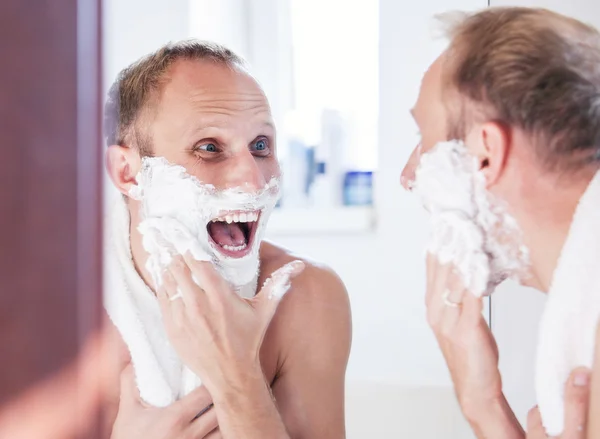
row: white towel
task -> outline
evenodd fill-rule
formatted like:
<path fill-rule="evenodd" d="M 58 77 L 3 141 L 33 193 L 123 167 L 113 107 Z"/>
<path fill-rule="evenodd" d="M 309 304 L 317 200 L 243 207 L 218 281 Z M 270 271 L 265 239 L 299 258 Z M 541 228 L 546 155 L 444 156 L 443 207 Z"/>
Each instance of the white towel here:
<path fill-rule="evenodd" d="M 130 223 L 129 212 L 124 200 L 120 197 L 108 214 L 105 241 L 104 298 L 104 305 L 112 321 L 118 329 L 130 352 L 140 396 L 146 403 L 163 408 L 190 392 L 201 384 L 200 379 L 183 364 L 168 340 L 157 299 L 154 294 L 138 274 L 133 263 L 130 246 Z"/>
<path fill-rule="evenodd" d="M 593 362 L 596 327 L 600 314 L 600 172 L 598 172 L 581 198 L 573 218 L 569 233 L 563 248 L 555 271 L 539 329 L 535 383 L 538 403 L 544 426 L 550 436 L 560 435 L 564 425 L 564 386 L 572 369 L 581 366 L 591 367 Z"/>

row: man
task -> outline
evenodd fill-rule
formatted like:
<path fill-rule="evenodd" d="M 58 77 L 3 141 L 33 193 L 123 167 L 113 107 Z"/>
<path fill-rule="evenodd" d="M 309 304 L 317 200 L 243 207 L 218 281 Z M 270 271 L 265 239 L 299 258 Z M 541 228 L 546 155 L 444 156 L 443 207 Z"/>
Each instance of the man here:
<path fill-rule="evenodd" d="M 489 194 L 505 203 L 509 212 L 517 221 L 530 255 L 531 271 L 526 283 L 545 292 L 549 289 L 579 201 L 590 186 L 600 166 L 600 38 L 596 30 L 577 21 L 545 10 L 520 8 L 491 8 L 450 25 L 450 47 L 429 69 L 425 75 L 413 114 L 422 135 L 421 143 L 412 154 L 402 174 L 402 184 L 407 190 L 415 186 L 415 174 L 422 157 L 430 153 L 437 144 L 454 139 L 463 141 L 470 155 L 475 157 Z M 430 254 L 427 262 L 428 280 L 427 303 L 428 317 L 450 369 L 459 401 L 466 417 L 479 437 L 492 438 L 521 438 L 524 433 L 503 396 L 496 344 L 481 315 L 482 301 L 456 284 L 452 264 L 442 264 Z M 589 378 L 587 369 L 577 369 L 567 384 L 564 437 L 585 437 L 585 410 L 581 409 L 587 397 Z M 597 227 L 587 231 L 593 247 Z M 568 401 L 569 395 L 574 395 L 574 403 Z"/>
<path fill-rule="evenodd" d="M 349 353 L 351 330 L 348 298 L 343 284 L 330 270 L 305 260 L 293 269 L 298 276 L 273 316 L 278 300 L 273 290 L 277 277 L 252 299 L 245 300 L 238 297 L 211 264 L 196 261 L 187 254 L 177 257 L 164 277 L 163 286 L 158 289 L 147 268 L 148 254 L 138 227 L 143 219 L 139 201 L 130 197 L 143 163 L 149 157 L 162 157 L 172 164 L 182 166 L 188 174 L 220 191 L 241 189 L 250 194 L 262 190 L 269 181 L 280 176 L 276 152 L 276 135 L 268 102 L 258 83 L 247 71 L 241 59 L 227 49 L 214 44 L 189 41 L 168 45 L 143 58 L 123 71 L 113 89 L 107 107 L 108 144 L 107 167 L 111 180 L 124 197 L 127 206 L 130 260 L 122 263 L 135 268 L 137 285 L 142 280 L 154 301 L 160 302 L 163 320 L 171 343 L 184 364 L 200 377 L 204 386 L 185 398 L 185 414 L 190 411 L 190 402 L 199 405 L 191 410 L 200 416 L 192 422 L 193 416 L 173 430 L 181 413 L 157 408 L 147 412 L 141 421 L 138 416 L 141 403 L 132 388 L 132 372 L 126 372 L 121 397 L 130 402 L 121 407 L 114 437 L 132 437 L 162 417 L 171 419 L 165 422 L 166 438 L 189 434 L 190 426 L 199 425 L 192 437 L 218 437 L 247 438 L 281 437 L 344 438 L 344 376 Z M 232 211 L 218 219 L 221 224 L 208 226 L 213 247 L 230 261 L 243 257 L 246 246 L 260 245 L 258 285 L 262 285 L 280 267 L 296 259 L 287 250 L 266 242 L 252 242 L 252 219 Z M 110 420 L 114 420 L 118 405 L 119 381 L 115 375 Z M 124 353 L 123 366 L 130 359 Z"/>

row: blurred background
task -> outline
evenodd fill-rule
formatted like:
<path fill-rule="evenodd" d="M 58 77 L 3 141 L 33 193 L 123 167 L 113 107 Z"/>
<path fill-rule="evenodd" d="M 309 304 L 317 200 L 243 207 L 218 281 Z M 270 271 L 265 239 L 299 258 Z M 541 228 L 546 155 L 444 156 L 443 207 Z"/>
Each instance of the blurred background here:
<path fill-rule="evenodd" d="M 403 165 L 418 141 L 417 129 L 408 112 L 416 100 L 422 74 L 447 45 L 436 26 L 434 14 L 452 10 L 472 11 L 487 7 L 489 0 L 424 0 L 408 4 L 394 0 L 182 0 L 104 0 L 104 77 L 106 90 L 121 68 L 167 42 L 193 37 L 223 43 L 245 58 L 270 99 L 278 130 L 278 153 L 284 172 L 284 196 L 267 229 L 269 239 L 334 268 L 345 282 L 351 299 L 354 330 L 352 351 L 347 376 L 347 425 L 349 438 L 379 437 L 464 438 L 472 436 L 457 407 L 446 368 L 424 317 L 424 245 L 427 234 L 426 217 L 416 200 L 400 189 L 399 176 Z M 484 312 L 500 344 L 501 364 L 507 395 L 522 423 L 535 401 L 533 390 L 533 362 L 537 324 L 543 304 L 543 295 L 509 283 L 502 286 Z M 600 7 L 587 0 L 564 2 L 557 0 L 491 0 L 491 6 L 535 6 L 548 8 L 586 20 L 599 15 Z"/>

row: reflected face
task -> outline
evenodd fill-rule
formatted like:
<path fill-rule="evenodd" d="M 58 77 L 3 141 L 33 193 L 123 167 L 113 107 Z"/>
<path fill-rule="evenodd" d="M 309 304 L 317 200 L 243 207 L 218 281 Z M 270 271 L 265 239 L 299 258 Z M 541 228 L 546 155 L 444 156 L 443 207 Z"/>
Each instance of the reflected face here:
<path fill-rule="evenodd" d="M 442 84 L 443 58 L 441 57 L 433 63 L 425 74 L 422 81 L 418 98 L 414 107 L 410 112 L 419 128 L 421 138 L 420 142 L 414 149 L 401 174 L 401 180 L 402 186 L 409 191 L 415 176 L 415 171 L 419 164 L 421 155 L 429 151 L 438 143 L 448 140 L 448 113 L 442 99 Z"/>
<path fill-rule="evenodd" d="M 241 187 L 250 192 L 262 189 L 269 180 L 280 175 L 280 171 L 276 156 L 275 130 L 268 101 L 256 81 L 248 74 L 238 69 L 206 61 L 183 60 L 175 63 L 167 74 L 169 80 L 164 86 L 156 112 L 150 115 L 149 134 L 152 139 L 152 155 L 165 157 L 169 162 L 184 166 L 188 173 L 205 183 L 214 185 L 218 189 Z"/>
<path fill-rule="evenodd" d="M 165 85 L 155 115 L 149 114 L 149 129 L 152 140 L 152 155 L 166 158 L 171 163 L 183 166 L 187 172 L 204 184 L 213 185 L 217 191 L 211 199 L 213 204 L 225 196 L 224 190 L 233 189 L 238 193 L 237 198 L 245 200 L 253 198 L 242 193 L 257 194 L 264 191 L 267 184 L 281 175 L 276 155 L 275 130 L 268 101 L 256 81 L 242 70 L 206 61 L 178 61 L 167 73 L 168 81 Z M 245 257 L 258 248 L 256 244 L 259 225 L 267 222 L 268 214 L 262 207 L 255 207 L 242 202 L 232 204 L 215 212 L 206 225 L 210 244 L 225 257 L 240 259 Z"/>

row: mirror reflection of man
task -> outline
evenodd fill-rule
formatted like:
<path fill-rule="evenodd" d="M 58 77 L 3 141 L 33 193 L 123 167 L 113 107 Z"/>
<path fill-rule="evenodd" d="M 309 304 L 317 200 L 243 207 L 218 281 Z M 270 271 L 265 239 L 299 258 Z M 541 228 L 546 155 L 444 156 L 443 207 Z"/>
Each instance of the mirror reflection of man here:
<path fill-rule="evenodd" d="M 162 288 L 156 289 L 146 266 L 147 256 L 138 227 L 141 221 L 139 201 L 129 197 L 145 157 L 162 157 L 173 164 L 182 166 L 189 175 L 220 190 L 240 188 L 251 193 L 261 190 L 271 179 L 280 177 L 275 130 L 269 104 L 261 88 L 236 55 L 220 46 L 195 40 L 168 45 L 143 58 L 124 70 L 113 87 L 107 107 L 108 144 L 107 167 L 113 184 L 122 193 L 127 217 L 126 226 L 118 225 L 111 239 L 118 240 L 130 254 L 130 259 L 121 264 L 127 289 L 137 289 L 158 302 L 170 342 L 185 365 L 201 378 L 203 386 L 174 405 L 184 407 L 191 398 L 192 412 L 200 413 L 212 403 L 207 411 L 192 422 L 193 416 L 179 427 L 191 430 L 198 436 L 242 438 L 287 437 L 327 438 L 344 437 L 344 376 L 349 353 L 351 330 L 348 297 L 342 282 L 327 268 L 305 260 L 295 263 L 292 286 L 279 305 L 264 288 L 251 299 L 241 299 L 209 263 L 198 262 L 185 255 L 176 258 L 165 274 Z M 208 227 L 212 247 L 230 259 L 245 257 L 250 248 L 257 248 L 260 261 L 259 287 L 279 268 L 298 259 L 287 250 L 267 242 L 255 242 L 254 230 L 262 212 L 245 212 L 241 205 L 239 209 L 221 213 L 219 220 Z M 144 408 L 142 404 L 124 404 L 123 400 L 136 395 L 131 389 L 132 373 L 126 370 L 125 384 L 121 386 L 116 375 L 113 385 L 112 421 L 117 413 L 120 386 L 124 392 L 113 437 L 136 437 L 132 432 L 147 428 L 155 435 L 162 416 L 168 420 L 177 410 Z M 116 332 L 114 338 L 123 348 L 123 366 L 129 362 L 129 353 Z M 191 278 L 201 281 L 201 289 Z"/>

